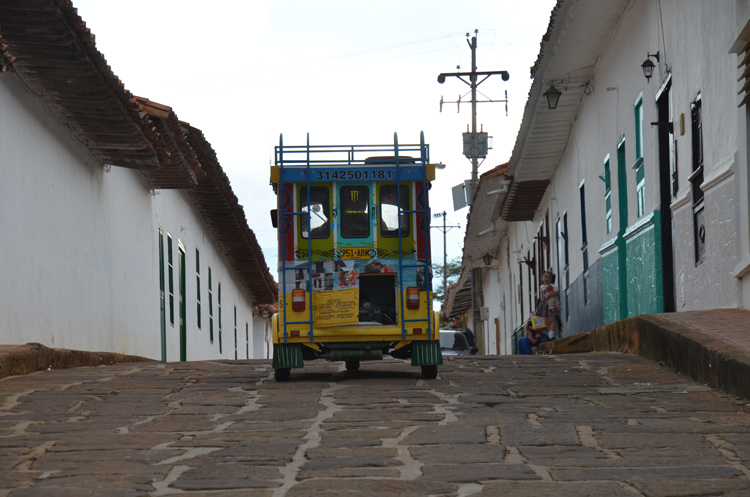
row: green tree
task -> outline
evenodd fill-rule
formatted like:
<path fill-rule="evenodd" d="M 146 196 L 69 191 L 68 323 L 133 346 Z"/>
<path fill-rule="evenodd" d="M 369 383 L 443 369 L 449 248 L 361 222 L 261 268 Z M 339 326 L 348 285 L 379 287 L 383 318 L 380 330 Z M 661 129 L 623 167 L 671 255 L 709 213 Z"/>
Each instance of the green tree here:
<path fill-rule="evenodd" d="M 438 301 L 443 305 L 445 301 L 445 296 L 443 293 L 443 263 L 438 263 L 433 260 L 433 296 L 434 300 Z M 445 272 L 446 276 L 446 286 L 449 287 L 457 282 L 463 269 L 462 258 L 459 256 L 447 261 L 447 264 Z"/>

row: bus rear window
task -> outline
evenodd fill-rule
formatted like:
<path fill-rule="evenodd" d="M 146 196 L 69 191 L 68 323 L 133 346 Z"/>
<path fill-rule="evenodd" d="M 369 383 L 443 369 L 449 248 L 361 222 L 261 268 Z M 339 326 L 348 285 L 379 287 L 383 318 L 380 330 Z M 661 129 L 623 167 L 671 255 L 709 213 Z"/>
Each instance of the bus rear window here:
<path fill-rule="evenodd" d="M 300 190 L 300 203 L 301 207 L 300 211 L 304 213 L 310 211 L 311 239 L 325 239 L 330 237 L 330 223 L 329 214 L 330 210 L 329 191 L 326 187 L 314 186 L 310 187 L 310 201 L 308 202 L 308 194 L 307 187 L 303 186 Z M 307 216 L 303 214 L 300 218 L 301 234 L 304 239 L 308 238 L 308 233 Z"/>
<path fill-rule="evenodd" d="M 370 238 L 370 223 L 369 188 L 366 186 L 344 186 L 340 188 L 341 236 L 344 238 Z"/>
<path fill-rule="evenodd" d="M 382 237 L 398 237 L 399 217 L 399 211 L 398 207 L 399 203 L 397 185 L 385 185 L 380 188 L 380 210 L 381 218 L 380 229 Z M 401 223 L 401 236 L 408 236 L 410 232 L 410 216 L 402 211 L 409 210 L 410 205 L 409 194 L 409 187 L 405 185 L 401 185 L 400 211 Z"/>

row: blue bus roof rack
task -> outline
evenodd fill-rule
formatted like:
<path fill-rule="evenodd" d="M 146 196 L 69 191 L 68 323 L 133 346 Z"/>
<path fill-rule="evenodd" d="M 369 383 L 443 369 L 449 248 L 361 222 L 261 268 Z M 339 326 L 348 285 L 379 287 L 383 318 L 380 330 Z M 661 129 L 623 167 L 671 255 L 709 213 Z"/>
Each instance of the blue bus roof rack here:
<path fill-rule="evenodd" d="M 275 147 L 275 165 L 285 167 L 319 167 L 364 166 L 393 164 L 404 165 L 427 164 L 429 160 L 429 146 L 424 141 L 424 133 L 420 132 L 420 144 L 399 144 L 397 134 L 394 132 L 394 143 L 378 145 L 310 145 L 310 138 L 307 134 L 307 145 L 283 145 L 283 134 L 279 139 L 279 145 Z"/>

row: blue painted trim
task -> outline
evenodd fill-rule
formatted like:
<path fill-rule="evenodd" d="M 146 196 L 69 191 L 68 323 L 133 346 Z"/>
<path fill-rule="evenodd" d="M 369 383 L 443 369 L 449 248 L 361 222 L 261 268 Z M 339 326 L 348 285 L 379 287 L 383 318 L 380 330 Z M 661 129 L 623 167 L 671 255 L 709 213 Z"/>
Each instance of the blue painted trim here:
<path fill-rule="evenodd" d="M 365 165 L 357 166 L 318 166 L 308 172 L 308 168 L 286 166 L 280 170 L 281 174 L 280 180 L 284 182 L 292 182 L 305 183 L 309 181 L 313 183 L 319 182 L 330 183 L 334 182 L 341 183 L 378 181 L 376 182 L 395 181 L 418 181 L 426 176 L 426 168 L 422 165 L 404 164 L 399 166 L 369 166 Z"/>

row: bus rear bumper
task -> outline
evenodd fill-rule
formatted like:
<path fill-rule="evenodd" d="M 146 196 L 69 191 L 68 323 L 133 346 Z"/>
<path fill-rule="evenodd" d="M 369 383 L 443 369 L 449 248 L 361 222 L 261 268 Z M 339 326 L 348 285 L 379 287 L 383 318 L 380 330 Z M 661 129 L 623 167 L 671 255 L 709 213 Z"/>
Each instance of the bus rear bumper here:
<path fill-rule="evenodd" d="M 398 359 L 411 359 L 411 366 L 442 365 L 443 361 L 439 340 L 433 341 L 415 341 L 406 343 L 401 347 L 392 347 L 390 343 L 357 342 L 322 344 L 316 344 L 319 350 L 312 350 L 309 344 L 295 343 L 273 343 L 273 369 L 286 368 L 303 368 L 305 359 L 324 359 L 330 361 L 372 361 L 381 360 L 385 354 L 389 354 Z M 303 350 L 308 353 L 306 358 Z"/>

